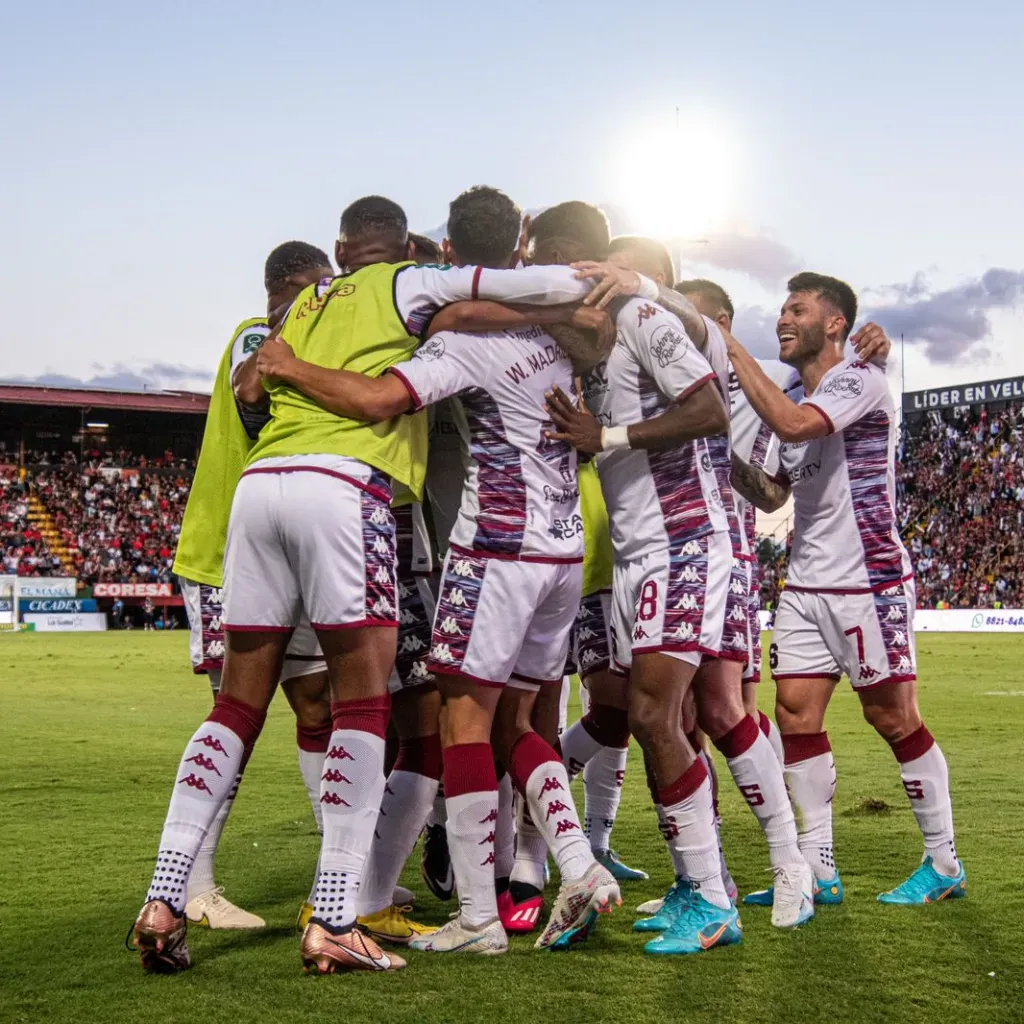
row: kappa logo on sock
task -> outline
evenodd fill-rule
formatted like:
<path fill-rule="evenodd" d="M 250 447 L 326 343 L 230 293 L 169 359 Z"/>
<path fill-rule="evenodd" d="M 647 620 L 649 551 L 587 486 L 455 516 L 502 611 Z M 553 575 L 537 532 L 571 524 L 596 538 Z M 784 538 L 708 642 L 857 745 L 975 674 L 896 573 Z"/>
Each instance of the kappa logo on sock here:
<path fill-rule="evenodd" d="M 554 791 L 565 791 L 558 778 L 546 777 L 540 792 L 539 796 L 543 796 L 547 793 Z"/>
<path fill-rule="evenodd" d="M 343 745 L 330 748 L 326 756 L 327 759 L 350 760 L 355 761 L 354 756 L 347 752 Z"/>
<path fill-rule="evenodd" d="M 570 807 L 560 800 L 556 800 L 548 803 L 547 811 L 545 817 L 545 821 L 553 814 L 568 811 Z"/>
<path fill-rule="evenodd" d="M 480 866 L 494 865 L 495 861 L 495 855 L 492 850 L 485 859 Z"/>
<path fill-rule="evenodd" d="M 557 823 L 555 836 L 557 837 L 574 830 L 580 830 L 580 826 L 578 824 L 567 819 L 563 819 Z"/>
<path fill-rule="evenodd" d="M 334 783 L 345 783 L 351 785 L 351 781 L 337 769 L 328 769 L 322 776 L 321 781 L 326 781 Z"/>
<path fill-rule="evenodd" d="M 192 773 L 187 776 L 179 780 L 177 784 L 184 784 L 191 788 L 213 795 L 212 791 L 209 787 L 204 779 Z"/>
<path fill-rule="evenodd" d="M 185 763 L 194 763 L 199 767 L 213 772 L 222 777 L 220 772 L 212 758 L 208 758 L 200 753 L 191 758 L 185 759 Z"/>
<path fill-rule="evenodd" d="M 338 795 L 333 793 L 327 793 L 321 796 L 320 801 L 322 803 L 328 803 L 337 806 L 351 807 L 351 804 L 350 804 Z"/>
<path fill-rule="evenodd" d="M 487 836 L 478 843 L 478 845 L 483 845 L 487 843 L 495 843 L 495 832 L 491 831 Z"/>
<path fill-rule="evenodd" d="M 208 748 L 225 756 L 229 756 L 219 739 L 211 735 L 207 735 L 194 741 L 203 744 Z"/>
<path fill-rule="evenodd" d="M 497 821 L 497 810 L 495 809 L 490 811 L 488 815 L 483 819 L 479 821 L 479 825 L 480 824 L 492 823 Z"/>

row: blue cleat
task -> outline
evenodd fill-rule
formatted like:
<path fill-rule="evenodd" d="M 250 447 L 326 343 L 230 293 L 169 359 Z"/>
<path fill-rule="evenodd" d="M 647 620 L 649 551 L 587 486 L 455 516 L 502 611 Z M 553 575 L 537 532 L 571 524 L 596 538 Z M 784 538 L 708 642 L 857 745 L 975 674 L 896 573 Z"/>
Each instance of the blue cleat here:
<path fill-rule="evenodd" d="M 961 862 L 959 873 L 955 876 L 942 875 L 934 868 L 932 859 L 929 855 L 906 881 L 892 890 L 881 894 L 877 898 L 880 903 L 899 905 L 923 905 L 949 899 L 962 898 L 966 896 L 967 881 L 964 868 Z"/>
<path fill-rule="evenodd" d="M 690 883 L 678 878 L 666 894 L 661 909 L 653 916 L 639 919 L 634 922 L 632 927 L 635 932 L 664 932 L 670 927 L 676 915 L 685 904 L 691 892 Z"/>
<path fill-rule="evenodd" d="M 742 939 L 742 928 L 737 909 L 731 905 L 723 909 L 711 904 L 687 885 L 685 895 L 668 929 L 661 935 L 645 944 L 644 951 L 656 955 L 685 955 L 709 950 L 715 947 L 739 943 Z"/>
<path fill-rule="evenodd" d="M 594 851 L 595 859 L 607 869 L 617 881 L 634 881 L 647 880 L 649 876 L 646 872 L 630 867 L 623 862 L 614 851 L 609 849 L 604 851 Z"/>
<path fill-rule="evenodd" d="M 816 878 L 814 884 L 814 905 L 840 905 L 844 899 L 844 888 L 838 871 L 832 880 L 822 881 Z M 744 905 L 772 907 L 774 900 L 774 887 L 753 892 L 745 896 L 742 901 Z"/>

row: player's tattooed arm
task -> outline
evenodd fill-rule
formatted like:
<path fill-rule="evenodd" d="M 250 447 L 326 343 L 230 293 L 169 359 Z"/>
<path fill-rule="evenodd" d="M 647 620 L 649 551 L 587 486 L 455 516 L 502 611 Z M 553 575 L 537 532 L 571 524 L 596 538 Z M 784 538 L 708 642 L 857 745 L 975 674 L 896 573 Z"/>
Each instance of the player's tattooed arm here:
<path fill-rule="evenodd" d="M 571 264 L 581 279 L 591 279 L 595 281 L 594 287 L 584 300 L 585 304 L 603 310 L 615 298 L 641 296 L 657 303 L 679 318 L 692 341 L 701 349 L 705 343 L 708 331 L 703 318 L 691 301 L 670 287 L 662 286 L 632 270 L 627 270 L 609 262 L 585 261 Z"/>
<path fill-rule="evenodd" d="M 810 405 L 795 403 L 771 380 L 751 355 L 730 333 L 723 330 L 729 357 L 738 380 L 752 407 L 760 418 L 783 442 L 796 443 L 822 437 L 829 433 L 829 424 L 818 410 Z"/>
<path fill-rule="evenodd" d="M 412 396 L 399 378 L 391 374 L 376 378 L 349 371 L 330 369 L 297 358 L 288 343 L 279 337 L 268 339 L 257 353 L 257 367 L 262 377 L 281 381 L 300 391 L 323 408 L 338 416 L 370 422 L 386 420 L 408 411 L 413 405 Z"/>
<path fill-rule="evenodd" d="M 760 510 L 767 513 L 775 512 L 785 504 L 790 494 L 790 487 L 776 478 L 769 476 L 762 468 L 750 465 L 744 461 L 734 452 L 732 456 L 731 483 L 734 489 L 748 501 Z"/>
<path fill-rule="evenodd" d="M 629 425 L 625 430 L 629 449 L 668 450 L 700 437 L 718 435 L 728 431 L 728 414 L 716 387 L 709 381 L 660 415 L 650 420 Z M 557 431 L 546 433 L 547 438 L 566 441 L 583 453 L 597 453 L 605 451 L 608 435 L 597 419 L 584 408 L 578 407 L 561 389 L 555 388 L 546 398 L 548 409 Z"/>

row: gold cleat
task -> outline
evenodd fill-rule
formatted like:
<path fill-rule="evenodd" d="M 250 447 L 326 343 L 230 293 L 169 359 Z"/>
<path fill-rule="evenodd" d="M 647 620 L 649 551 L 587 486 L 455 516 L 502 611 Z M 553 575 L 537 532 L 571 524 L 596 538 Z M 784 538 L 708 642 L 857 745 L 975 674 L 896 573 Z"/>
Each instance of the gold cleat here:
<path fill-rule="evenodd" d="M 384 952 L 370 936 L 364 934 L 359 928 L 352 926 L 339 934 L 333 934 L 317 923 L 311 922 L 304 931 L 300 947 L 305 973 L 330 974 L 345 970 L 391 971 L 406 967 L 406 961 L 397 955 Z"/>
<path fill-rule="evenodd" d="M 174 973 L 188 969 L 192 965 L 186 941 L 187 923 L 185 915 L 177 915 L 164 901 L 152 900 L 144 905 L 134 925 L 134 936 L 144 970 L 155 973 Z"/>
<path fill-rule="evenodd" d="M 296 920 L 296 928 L 300 933 L 304 932 L 312 917 L 314 910 L 313 904 L 307 901 L 302 904 Z"/>
<path fill-rule="evenodd" d="M 415 937 L 433 934 L 438 928 L 421 924 L 405 916 L 412 910 L 412 906 L 401 906 L 391 905 L 376 913 L 357 918 L 357 923 L 361 926 L 376 940 L 407 946 Z"/>

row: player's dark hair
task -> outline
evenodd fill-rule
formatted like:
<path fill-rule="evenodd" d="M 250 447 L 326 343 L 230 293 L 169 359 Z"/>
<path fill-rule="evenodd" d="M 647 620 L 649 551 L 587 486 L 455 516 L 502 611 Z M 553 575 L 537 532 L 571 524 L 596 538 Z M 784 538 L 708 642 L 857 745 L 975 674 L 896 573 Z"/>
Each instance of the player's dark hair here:
<path fill-rule="evenodd" d="M 417 263 L 440 263 L 443 255 L 439 244 L 425 235 L 409 232 L 408 240 L 413 243 L 414 251 L 413 257 Z"/>
<path fill-rule="evenodd" d="M 407 217 L 403 209 L 396 202 L 381 196 L 372 195 L 357 199 L 342 211 L 340 226 L 342 236 L 350 240 L 376 236 L 393 235 L 402 240 L 406 238 L 408 231 Z"/>
<path fill-rule="evenodd" d="M 733 304 L 729 295 L 719 284 L 707 279 L 690 279 L 677 282 L 673 287 L 675 291 L 685 295 L 698 295 L 706 299 L 713 304 L 718 304 L 732 321 L 735 313 Z"/>
<path fill-rule="evenodd" d="M 844 341 L 856 321 L 858 306 L 856 295 L 852 288 L 845 282 L 836 278 L 811 272 L 802 272 L 789 279 L 787 286 L 790 293 L 813 292 L 836 309 L 844 318 L 846 323 L 843 333 Z"/>
<path fill-rule="evenodd" d="M 665 285 L 669 287 L 674 279 L 674 268 L 671 255 L 666 246 L 657 240 L 643 236 L 633 235 L 622 235 L 612 239 L 608 251 L 609 255 L 619 252 L 626 251 L 635 253 L 642 259 L 658 267 L 664 278 Z"/>
<path fill-rule="evenodd" d="M 266 290 L 271 295 L 284 287 L 291 276 L 320 268 L 329 268 L 333 265 L 327 254 L 311 244 L 300 241 L 289 241 L 277 246 L 269 255 L 265 263 L 264 277 Z"/>
<path fill-rule="evenodd" d="M 522 219 L 520 208 L 503 192 L 490 186 L 475 186 L 457 196 L 450 204 L 447 226 L 447 237 L 461 264 L 498 268 L 507 267 L 518 242 Z"/>
<path fill-rule="evenodd" d="M 536 244 L 552 243 L 559 238 L 573 245 L 573 259 L 604 260 L 607 256 L 610 243 L 609 223 L 604 213 L 596 207 L 581 201 L 569 201 L 550 208 L 533 218 L 530 223 L 529 236 Z"/>

